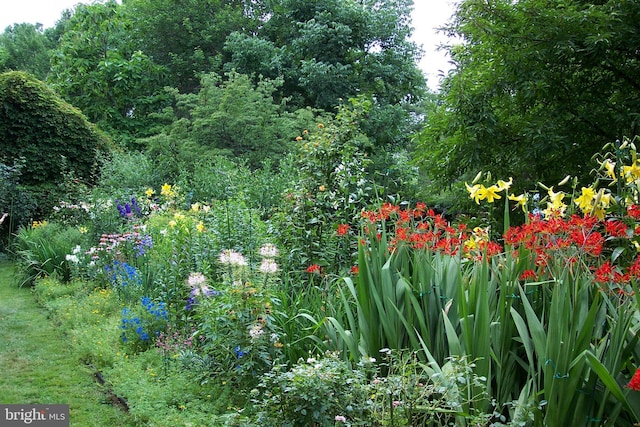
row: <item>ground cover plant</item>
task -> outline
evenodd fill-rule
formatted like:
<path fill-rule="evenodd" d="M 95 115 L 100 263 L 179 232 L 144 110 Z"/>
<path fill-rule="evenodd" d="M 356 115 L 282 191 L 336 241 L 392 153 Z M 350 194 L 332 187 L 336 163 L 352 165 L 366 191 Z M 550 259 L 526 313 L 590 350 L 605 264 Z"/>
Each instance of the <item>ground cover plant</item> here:
<path fill-rule="evenodd" d="M 87 203 L 90 218 L 118 226 L 116 232 L 99 234 L 93 224 L 37 223 L 17 234 L 20 264 L 34 283 L 36 294 L 72 340 L 76 357 L 106 377 L 109 391 L 125 400 L 134 422 L 146 425 L 196 424 L 201 425 L 556 425 L 580 422 L 602 425 L 634 425 L 640 418 L 639 270 L 639 164 L 634 143 L 627 141 L 597 158 L 594 183 L 585 187 L 573 179 L 518 195 L 510 193 L 513 183 L 481 174 L 465 186 L 471 201 L 488 206 L 489 215 L 454 223 L 424 204 L 367 203 L 367 209 L 332 214 L 324 197 L 308 198 L 304 215 L 323 212 L 324 257 L 308 257 L 296 270 L 284 254 L 301 244 L 295 239 L 280 240 L 290 225 L 233 199 L 185 201 L 185 190 L 169 183 L 105 203 Z M 40 256 L 47 228 L 75 230 L 78 246 L 47 245 L 56 256 Z M 317 239 L 318 222 L 310 221 L 292 228 L 296 234 L 308 227 L 308 239 Z M 34 268 L 34 259 L 45 265 L 59 259 L 52 270 Z"/>

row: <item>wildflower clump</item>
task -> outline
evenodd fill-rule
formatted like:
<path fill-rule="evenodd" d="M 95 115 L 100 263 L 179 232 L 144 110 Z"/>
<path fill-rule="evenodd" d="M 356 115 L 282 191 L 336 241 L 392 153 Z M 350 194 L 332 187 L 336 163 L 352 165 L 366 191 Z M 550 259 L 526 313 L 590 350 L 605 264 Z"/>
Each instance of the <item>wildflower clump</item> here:
<path fill-rule="evenodd" d="M 155 344 L 155 340 L 159 337 L 162 331 L 166 330 L 168 318 L 168 314 L 165 302 L 156 302 L 147 296 L 140 299 L 140 306 L 134 309 L 126 307 L 122 309 L 121 330 L 121 337 L 122 341 L 126 346 L 135 351 L 143 351 Z"/>
<path fill-rule="evenodd" d="M 185 309 L 186 311 L 192 310 L 194 306 L 198 304 L 198 298 L 214 297 L 220 294 L 220 292 L 208 286 L 208 280 L 202 273 L 196 272 L 190 274 L 187 280 L 187 286 L 191 289 L 189 295 Z"/>

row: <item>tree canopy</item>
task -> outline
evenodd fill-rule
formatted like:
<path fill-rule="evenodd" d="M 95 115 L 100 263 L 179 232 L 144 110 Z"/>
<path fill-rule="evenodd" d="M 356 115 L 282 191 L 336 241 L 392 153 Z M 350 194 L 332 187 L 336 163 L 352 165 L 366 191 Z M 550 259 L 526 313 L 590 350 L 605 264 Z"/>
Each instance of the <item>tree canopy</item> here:
<path fill-rule="evenodd" d="M 0 35 L 0 71 L 20 70 L 29 72 L 40 79 L 45 79 L 49 69 L 49 51 L 54 45 L 52 41 L 48 38 L 40 24 L 34 25 L 26 23 L 20 23 L 6 28 L 4 32 Z"/>
<path fill-rule="evenodd" d="M 464 41 L 451 50 L 455 68 L 444 80 L 438 109 L 430 117 L 420 139 L 422 163 L 439 182 L 451 182 L 482 169 L 532 184 L 537 180 L 553 182 L 568 173 L 584 176 L 589 172 L 590 158 L 606 143 L 637 134 L 640 97 L 640 71 L 637 47 L 640 42 L 640 3 L 632 0 L 614 0 L 598 2 L 546 0 L 463 0 L 449 31 Z"/>

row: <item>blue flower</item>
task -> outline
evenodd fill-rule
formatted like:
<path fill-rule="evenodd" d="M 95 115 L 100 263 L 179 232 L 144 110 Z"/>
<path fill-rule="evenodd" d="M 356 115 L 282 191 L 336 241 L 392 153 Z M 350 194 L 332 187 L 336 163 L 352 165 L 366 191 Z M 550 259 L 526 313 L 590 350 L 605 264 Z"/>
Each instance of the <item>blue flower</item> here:
<path fill-rule="evenodd" d="M 124 262 L 114 261 L 111 265 L 107 265 L 104 267 L 107 278 L 113 286 L 125 286 L 132 285 L 139 286 L 142 284 L 142 280 L 136 268 Z"/>
<path fill-rule="evenodd" d="M 248 352 L 243 351 L 239 345 L 234 348 L 234 352 L 238 360 L 245 356 Z"/>
<path fill-rule="evenodd" d="M 134 246 L 134 248 L 136 251 L 136 257 L 139 257 L 144 255 L 147 251 L 149 249 L 153 246 L 152 236 L 148 235 L 144 235 L 140 240 L 138 240 Z"/>
<path fill-rule="evenodd" d="M 130 213 L 132 209 L 133 211 L 136 215 L 136 216 L 140 216 L 141 214 L 141 210 L 135 199 L 135 197 L 131 197 Z"/>

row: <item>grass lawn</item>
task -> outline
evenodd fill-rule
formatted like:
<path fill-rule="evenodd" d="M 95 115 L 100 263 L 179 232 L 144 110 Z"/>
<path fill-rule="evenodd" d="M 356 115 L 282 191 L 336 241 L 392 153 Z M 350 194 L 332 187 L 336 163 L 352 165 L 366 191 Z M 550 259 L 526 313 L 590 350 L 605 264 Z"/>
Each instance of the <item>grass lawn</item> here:
<path fill-rule="evenodd" d="M 0 262 L 0 404 L 70 404 L 70 426 L 134 426 L 127 413 L 111 405 L 107 397 L 96 384 L 91 370 L 83 365 L 72 353 L 72 347 L 63 334 L 47 317 L 45 311 L 38 306 L 30 289 L 17 287 L 13 278 L 13 265 L 7 262 Z"/>

